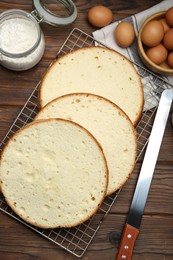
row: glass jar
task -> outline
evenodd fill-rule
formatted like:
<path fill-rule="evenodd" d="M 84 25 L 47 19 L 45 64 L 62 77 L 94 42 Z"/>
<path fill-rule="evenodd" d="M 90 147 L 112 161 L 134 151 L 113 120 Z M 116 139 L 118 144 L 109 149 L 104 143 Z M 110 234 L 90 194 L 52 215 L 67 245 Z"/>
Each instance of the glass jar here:
<path fill-rule="evenodd" d="M 36 65 L 41 59 L 44 53 L 45 49 L 45 42 L 43 33 L 39 25 L 39 23 L 43 21 L 47 23 L 52 25 L 57 26 L 67 25 L 71 23 L 76 19 L 77 15 L 77 11 L 75 6 L 71 0 L 66 1 L 60 0 L 61 1 L 34 0 L 33 3 L 35 10 L 30 13 L 17 9 L 12 9 L 4 12 L 0 14 L 0 64 L 5 67 L 12 70 L 17 71 L 21 71 L 29 69 Z M 62 14 L 62 4 L 68 11 L 66 15 Z M 56 10 L 56 14 L 54 13 Z"/>
<path fill-rule="evenodd" d="M 0 17 L 0 63 L 5 67 L 12 70 L 19 71 L 30 69 L 38 63 L 42 57 L 45 49 L 45 44 L 44 37 L 39 25 L 33 16 L 25 11 L 13 9 L 8 11 L 3 12 Z"/>

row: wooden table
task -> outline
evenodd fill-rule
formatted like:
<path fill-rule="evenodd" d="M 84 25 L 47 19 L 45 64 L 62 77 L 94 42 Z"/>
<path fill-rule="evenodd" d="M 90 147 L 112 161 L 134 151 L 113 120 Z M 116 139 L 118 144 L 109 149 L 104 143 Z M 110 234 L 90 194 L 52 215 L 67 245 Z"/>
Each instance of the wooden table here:
<path fill-rule="evenodd" d="M 78 16 L 76 20 L 72 25 L 62 28 L 56 28 L 42 24 L 41 26 L 45 36 L 46 44 L 46 51 L 40 63 L 30 70 L 23 72 L 13 72 L 0 66 L 0 140 L 2 140 L 11 125 L 50 63 L 56 56 L 57 52 L 73 28 L 76 27 L 91 35 L 95 28 L 88 24 L 87 19 L 87 13 L 90 8 L 97 4 L 105 4 L 113 11 L 115 20 L 134 14 L 152 6 L 161 0 L 137 0 L 125 1 L 121 0 L 113 1 L 85 1 L 79 0 L 75 1 L 78 11 Z M 173 260 L 173 205 L 172 201 L 173 197 L 173 129 L 169 118 L 154 176 L 141 226 L 140 234 L 136 242 L 133 256 L 133 260 Z M 56 259 L 60 260 L 67 259 L 69 260 L 78 258 L 65 250 L 46 239 L 4 213 L 0 211 L 0 259 L 3 260 L 28 259 L 26 260 L 41 259 L 49 260 Z M 119 243 L 119 239 L 128 213 L 130 204 L 141 164 L 140 160 L 136 166 L 134 173 L 122 189 L 117 199 L 86 252 L 82 258 L 85 260 L 97 260 L 101 259 L 108 260 L 115 259 Z M 0 12 L 14 8 L 17 8 L 28 11 L 32 11 L 32 1 L 29 0 L 19 1 L 0 1 Z"/>

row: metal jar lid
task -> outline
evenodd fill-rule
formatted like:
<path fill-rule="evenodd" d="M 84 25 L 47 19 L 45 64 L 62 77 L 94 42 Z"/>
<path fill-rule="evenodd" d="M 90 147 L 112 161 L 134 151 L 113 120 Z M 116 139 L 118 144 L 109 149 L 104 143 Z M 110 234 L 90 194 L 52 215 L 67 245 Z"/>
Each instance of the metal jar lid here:
<path fill-rule="evenodd" d="M 33 0 L 33 5 L 35 9 L 33 12 L 35 12 L 35 15 L 39 16 L 40 20 L 54 26 L 59 26 L 68 25 L 72 23 L 73 23 L 77 16 L 77 9 L 73 1 L 69 0 Z M 63 8 L 63 12 L 62 10 Z"/>

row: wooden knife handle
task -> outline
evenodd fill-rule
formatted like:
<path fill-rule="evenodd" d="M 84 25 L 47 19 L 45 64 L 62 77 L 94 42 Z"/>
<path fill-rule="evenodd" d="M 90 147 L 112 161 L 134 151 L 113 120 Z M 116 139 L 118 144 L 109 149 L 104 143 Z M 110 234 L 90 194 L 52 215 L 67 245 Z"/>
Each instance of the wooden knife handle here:
<path fill-rule="evenodd" d="M 130 260 L 132 259 L 132 255 L 135 242 L 139 234 L 139 230 L 126 223 L 122 236 L 120 244 L 120 246 L 116 260 L 124 260 L 122 259 Z"/>

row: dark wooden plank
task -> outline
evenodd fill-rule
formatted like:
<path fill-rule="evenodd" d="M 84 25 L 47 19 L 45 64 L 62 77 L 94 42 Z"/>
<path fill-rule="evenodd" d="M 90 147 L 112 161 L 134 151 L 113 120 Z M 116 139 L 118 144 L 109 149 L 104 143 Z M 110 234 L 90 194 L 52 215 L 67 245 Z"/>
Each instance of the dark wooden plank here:
<path fill-rule="evenodd" d="M 1 213 L 1 220 L 4 224 L 3 228 L 0 228 L 0 259 L 25 259 L 37 259 L 38 255 L 42 259 L 56 259 L 57 256 L 59 260 L 67 259 L 72 260 L 77 258 L 53 243 L 42 237 L 26 227 Z M 152 217 L 148 215 L 145 215 L 142 222 L 140 233 L 135 245 L 133 259 L 146 259 L 150 260 L 157 259 L 170 259 L 173 254 L 173 233 L 172 216 L 160 216 L 152 214 Z M 109 214 L 102 224 L 100 229 L 84 255 L 81 259 L 101 259 L 104 255 L 104 259 L 114 259 L 117 252 L 122 231 L 126 218 L 124 215 Z M 10 252 L 6 249 L 10 246 Z"/>
<path fill-rule="evenodd" d="M 4 138 L 7 134 L 7 133 L 13 124 L 13 123 L 20 112 L 21 111 L 23 104 L 22 105 L 22 106 L 0 106 L 0 144 Z"/>
<path fill-rule="evenodd" d="M 173 173 L 172 167 L 173 167 L 172 163 L 170 164 L 166 163 L 166 164 L 157 163 L 150 189 L 148 198 L 145 210 L 145 214 L 149 214 L 154 215 L 152 214 L 165 215 L 173 215 L 173 205 L 172 201 L 173 195 L 173 177 L 172 173 Z M 134 193 L 135 187 L 140 169 L 140 164 L 137 164 L 134 172 L 131 176 L 127 182 L 123 187 L 118 197 L 111 210 L 111 213 L 124 214 L 122 213 L 127 214 L 129 209 L 130 203 Z"/>

